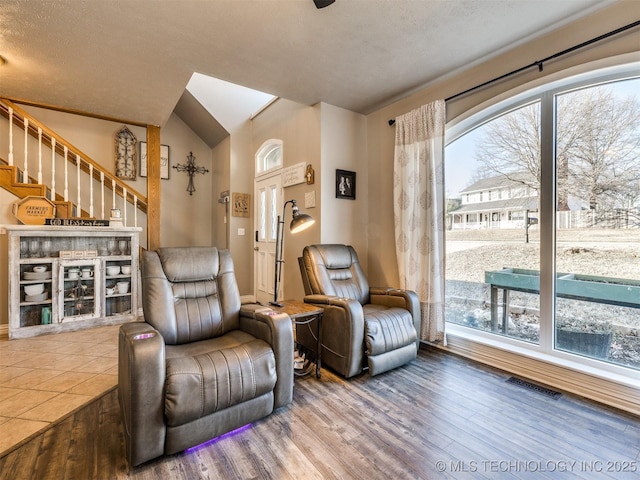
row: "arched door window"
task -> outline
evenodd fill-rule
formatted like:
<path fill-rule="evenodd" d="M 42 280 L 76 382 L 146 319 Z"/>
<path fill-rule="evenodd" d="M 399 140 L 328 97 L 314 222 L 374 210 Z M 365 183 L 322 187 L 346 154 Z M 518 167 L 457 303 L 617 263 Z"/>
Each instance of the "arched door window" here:
<path fill-rule="evenodd" d="M 282 167 L 283 161 L 283 144 L 282 140 L 276 139 L 269 139 L 263 143 L 256 153 L 256 172 L 258 175 Z"/>

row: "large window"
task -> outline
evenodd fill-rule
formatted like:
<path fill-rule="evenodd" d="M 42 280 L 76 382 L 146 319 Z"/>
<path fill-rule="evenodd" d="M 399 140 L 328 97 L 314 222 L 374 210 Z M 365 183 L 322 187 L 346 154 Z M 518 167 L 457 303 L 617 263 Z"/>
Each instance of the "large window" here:
<path fill-rule="evenodd" d="M 525 290 L 504 292 L 496 283 L 506 270 L 513 272 L 540 271 L 540 251 L 537 225 L 525 229 L 524 219 L 534 220 L 538 207 L 538 186 L 540 174 L 539 133 L 540 102 L 534 102 L 517 108 L 494 118 L 470 131 L 447 147 L 445 155 L 449 229 L 447 233 L 446 286 L 447 303 L 446 316 L 448 321 L 484 331 L 500 334 L 535 343 L 539 342 L 539 295 Z M 520 143 L 513 142 L 511 136 L 518 136 Z M 469 198 L 463 205 L 460 197 Z M 501 305 L 508 301 L 509 309 Z"/>
<path fill-rule="evenodd" d="M 608 76 L 593 74 L 523 94 L 477 115 L 447 132 L 454 135 L 445 150 L 445 177 L 447 201 L 446 270 L 446 321 L 511 343 L 517 342 L 559 357 L 570 354 L 572 358 L 640 369 L 640 89 L 639 66 L 632 70 Z"/>

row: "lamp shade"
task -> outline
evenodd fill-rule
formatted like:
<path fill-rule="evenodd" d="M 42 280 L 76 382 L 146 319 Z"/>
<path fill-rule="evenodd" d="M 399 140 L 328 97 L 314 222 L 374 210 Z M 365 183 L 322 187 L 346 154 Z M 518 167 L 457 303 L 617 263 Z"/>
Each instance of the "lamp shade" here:
<path fill-rule="evenodd" d="M 313 225 L 315 221 L 310 215 L 306 214 L 300 213 L 298 207 L 294 203 L 292 213 L 293 218 L 290 224 L 290 232 L 295 234 L 304 230 L 308 228 Z"/>

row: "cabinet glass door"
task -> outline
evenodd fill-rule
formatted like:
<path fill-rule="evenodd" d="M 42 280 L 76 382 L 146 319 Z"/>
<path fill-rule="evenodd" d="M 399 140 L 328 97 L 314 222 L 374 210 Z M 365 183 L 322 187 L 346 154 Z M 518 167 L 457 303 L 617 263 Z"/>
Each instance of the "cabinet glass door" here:
<path fill-rule="evenodd" d="M 59 276 L 59 290 L 60 298 L 58 303 L 60 308 L 58 318 L 60 322 L 75 321 L 99 317 L 101 313 L 99 297 L 101 286 L 101 271 L 99 258 L 91 259 L 65 260 L 60 261 Z"/>

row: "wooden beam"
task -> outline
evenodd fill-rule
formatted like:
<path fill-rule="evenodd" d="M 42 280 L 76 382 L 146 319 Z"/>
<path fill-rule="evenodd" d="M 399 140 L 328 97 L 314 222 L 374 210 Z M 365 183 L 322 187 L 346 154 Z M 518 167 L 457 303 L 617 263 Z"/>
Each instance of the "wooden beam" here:
<path fill-rule="evenodd" d="M 161 246 L 160 215 L 161 184 L 160 143 L 160 126 L 147 125 L 147 130 L 147 223 L 147 248 L 150 250 L 155 250 Z"/>
<path fill-rule="evenodd" d="M 118 123 L 133 125 L 146 128 L 147 124 L 141 122 L 123 119 L 84 111 L 75 109 L 65 108 L 60 106 L 31 101 L 25 99 L 11 98 L 6 98 L 6 100 L 16 103 L 60 112 L 108 121 Z"/>

